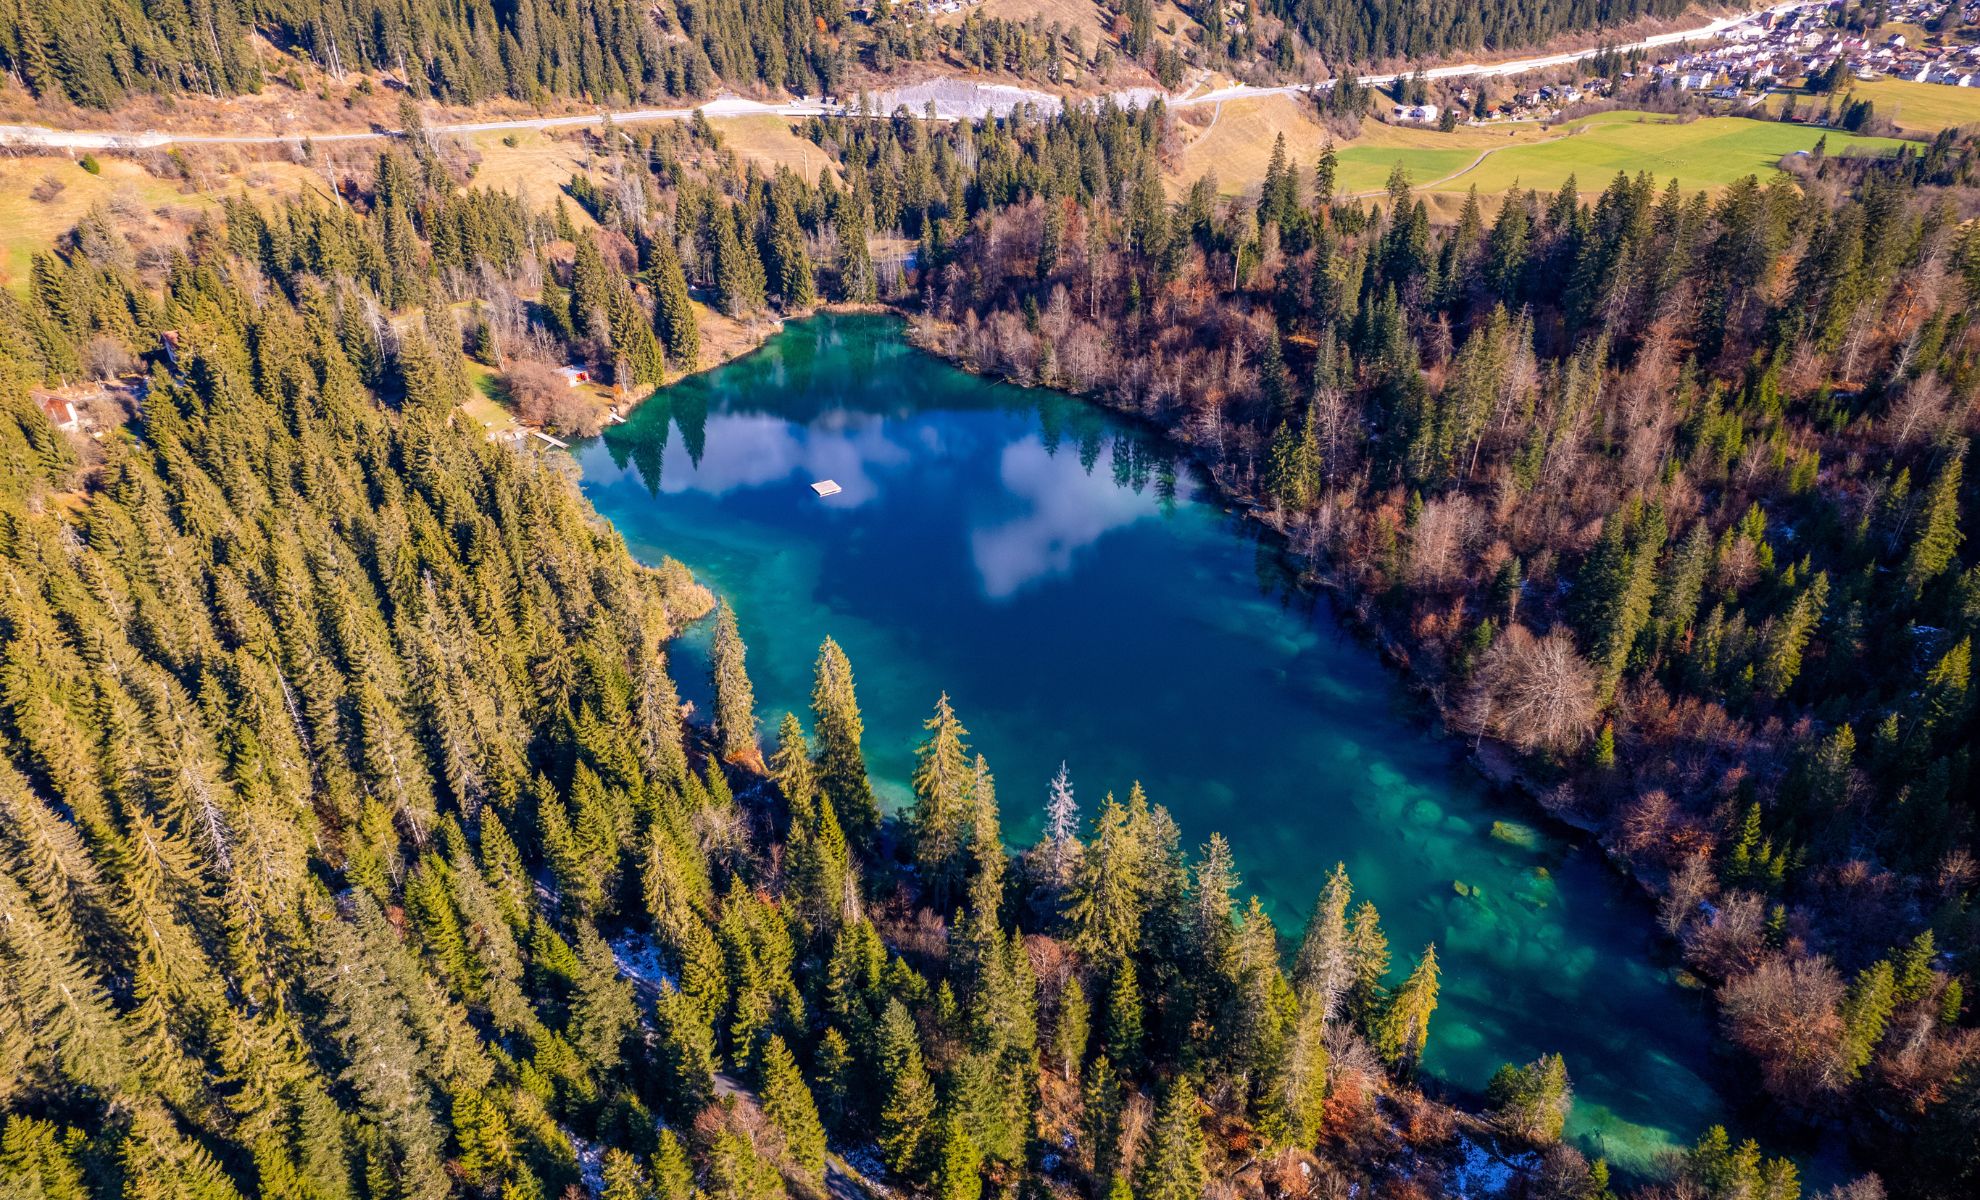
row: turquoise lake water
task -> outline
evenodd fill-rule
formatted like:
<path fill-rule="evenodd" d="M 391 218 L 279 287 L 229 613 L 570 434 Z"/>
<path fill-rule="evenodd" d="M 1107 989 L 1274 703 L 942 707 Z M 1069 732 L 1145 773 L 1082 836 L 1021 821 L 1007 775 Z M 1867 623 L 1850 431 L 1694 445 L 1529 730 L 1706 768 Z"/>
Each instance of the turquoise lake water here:
<path fill-rule="evenodd" d="M 1493 822 L 1530 820 L 1517 804 L 1491 797 L 1368 648 L 1344 634 L 1320 600 L 1292 585 L 1275 545 L 1221 507 L 1193 469 L 1156 438 L 1069 396 L 982 381 L 911 348 L 893 318 L 829 316 L 791 324 L 755 354 L 662 391 L 603 438 L 576 447 L 586 494 L 646 561 L 672 554 L 736 605 L 766 734 L 788 709 L 806 716 L 815 648 L 828 633 L 845 647 L 856 673 L 871 768 L 885 796 L 901 801 L 924 718 L 945 689 L 995 774 L 1009 842 L 1034 838 L 1050 775 L 1066 760 L 1085 814 L 1138 779 L 1176 817 L 1192 849 L 1218 830 L 1229 838 L 1245 882 L 1294 940 L 1330 866 L 1345 861 L 1358 893 L 1379 906 L 1401 975 L 1432 940 L 1445 972 L 1425 1069 L 1453 1087 L 1479 1091 L 1499 1064 L 1562 1052 L 1578 1093 L 1570 1133 L 1582 1147 L 1637 1172 L 1727 1114 L 1710 1078 L 1709 1027 L 1701 997 L 1678 987 L 1655 957 L 1650 912 L 1591 850 L 1543 836 L 1529 846 L 1493 836 Z M 675 650 L 674 674 L 706 712 L 706 623 Z M 829 477 L 844 490 L 820 500 L 807 485 Z"/>

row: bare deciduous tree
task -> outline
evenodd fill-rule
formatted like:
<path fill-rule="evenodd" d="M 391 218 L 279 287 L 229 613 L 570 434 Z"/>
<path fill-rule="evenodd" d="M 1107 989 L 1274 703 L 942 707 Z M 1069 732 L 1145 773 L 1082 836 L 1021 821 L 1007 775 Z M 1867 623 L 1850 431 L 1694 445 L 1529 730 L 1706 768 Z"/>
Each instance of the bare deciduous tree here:
<path fill-rule="evenodd" d="M 1716 882 L 1705 855 L 1691 855 L 1670 876 L 1669 889 L 1660 905 L 1659 920 L 1666 933 L 1676 937 L 1688 920 L 1716 890 Z M 1662 797 L 1664 793 L 1656 791 L 1655 796 Z"/>
<path fill-rule="evenodd" d="M 1841 977 L 1824 957 L 1794 959 L 1772 955 L 1750 972 L 1732 979 L 1719 992 L 1729 1036 L 1758 1059 L 1765 1088 L 1777 1097 L 1796 1102 L 1809 1101 L 1831 1087 L 1831 1068 L 1845 1027 L 1839 1010 L 1847 990 Z"/>
<path fill-rule="evenodd" d="M 1580 744 L 1592 728 L 1597 708 L 1594 670 L 1576 650 L 1570 635 L 1561 627 L 1537 638 L 1520 625 L 1509 627 L 1481 660 L 1467 714 L 1474 730 L 1499 736 L 1525 750 L 1567 751 Z"/>
<path fill-rule="evenodd" d="M 595 436 L 603 427 L 607 406 L 587 389 L 572 387 L 560 373 L 542 362 L 518 361 L 503 376 L 519 417 L 526 422 L 582 437 Z"/>

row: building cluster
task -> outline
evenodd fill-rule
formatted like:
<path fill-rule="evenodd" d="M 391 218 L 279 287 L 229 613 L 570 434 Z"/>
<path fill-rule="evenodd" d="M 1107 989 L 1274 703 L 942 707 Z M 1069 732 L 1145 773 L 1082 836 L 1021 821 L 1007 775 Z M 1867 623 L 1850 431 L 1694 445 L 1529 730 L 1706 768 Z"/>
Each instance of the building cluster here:
<path fill-rule="evenodd" d="M 1485 122 L 1504 120 L 1522 120 L 1548 116 L 1587 99 L 1608 96 L 1613 90 L 1612 80 L 1596 75 L 1577 82 L 1542 85 L 1525 88 L 1495 102 L 1488 102 L 1483 118 Z M 1468 85 L 1454 94 L 1460 114 L 1470 114 L 1476 111 L 1477 92 Z M 1397 106 L 1391 120 L 1436 120 L 1438 113 L 1436 105 L 1422 106 L 1428 113 L 1428 117 L 1411 117 L 1405 106 Z M 1469 124 L 1481 123 L 1478 118 L 1467 115 L 1464 119 Z"/>
<path fill-rule="evenodd" d="M 1793 80 L 1831 72 L 1840 63 L 1842 76 L 1863 80 L 1890 78 L 1952 86 L 1980 87 L 1980 44 L 1969 44 L 1943 34 L 1920 38 L 1902 33 L 1864 34 L 1837 23 L 1843 6 L 1814 4 L 1763 12 L 1729 30 L 1715 44 L 1683 53 L 1653 67 L 1652 75 L 1672 86 L 1730 98 L 1759 93 Z M 1942 25 L 1948 31 L 1961 25 L 1980 22 L 1980 0 L 1963 1 L 1957 18 L 1949 19 L 1946 0 L 1893 0 L 1884 29 L 1901 24 L 1922 31 Z"/>

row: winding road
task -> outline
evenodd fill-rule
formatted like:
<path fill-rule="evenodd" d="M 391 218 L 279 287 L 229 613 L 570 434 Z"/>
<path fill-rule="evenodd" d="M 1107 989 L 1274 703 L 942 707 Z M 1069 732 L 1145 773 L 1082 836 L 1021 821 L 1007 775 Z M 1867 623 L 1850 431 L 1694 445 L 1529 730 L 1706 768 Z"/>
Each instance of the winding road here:
<path fill-rule="evenodd" d="M 255 145 L 359 141 L 398 136 L 401 131 L 381 129 L 270 134 L 240 134 L 58 129 L 33 125 L 0 125 L 0 146 L 73 150 L 134 150 L 176 145 Z M 697 110 L 709 117 L 768 115 L 790 118 L 847 115 L 845 106 L 820 98 L 804 98 L 777 105 L 730 94 L 695 108 L 646 108 L 561 116 L 430 125 L 429 132 L 453 135 L 595 126 L 607 120 L 623 123 L 689 119 Z M 1598 55 L 1602 47 L 1487 64 L 1463 63 L 1423 69 L 1424 77 L 1430 80 L 1466 77 L 1506 77 L 1568 65 Z M 1629 51 L 1717 37 L 1770 13 L 1781 14 L 1827 0 L 1791 0 L 1764 10 L 1719 18 L 1695 28 L 1659 34 L 1606 49 Z M 995 99 L 945 103 L 940 95 L 933 98 L 939 120 L 978 116 L 987 108 L 1007 110 L 1027 101 L 1049 108 L 1060 104 L 1058 97 L 997 84 L 990 90 Z M 1305 94 L 1334 87 L 1331 81 L 1266 87 L 1239 84 L 1195 94 L 1196 84 L 1166 103 L 1178 108 L 1263 96 Z M 1409 75 L 1405 73 L 1359 76 L 1362 85 L 1388 84 Z M 1145 99 L 1146 89 L 1117 95 L 1122 99 Z M 960 91 L 983 86 L 952 79 Z"/>

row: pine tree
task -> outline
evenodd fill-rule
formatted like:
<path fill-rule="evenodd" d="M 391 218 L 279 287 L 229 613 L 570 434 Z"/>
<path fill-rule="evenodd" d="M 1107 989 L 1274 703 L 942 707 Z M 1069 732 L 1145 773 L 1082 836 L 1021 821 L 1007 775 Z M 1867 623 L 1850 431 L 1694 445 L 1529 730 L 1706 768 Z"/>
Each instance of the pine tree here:
<path fill-rule="evenodd" d="M 1298 1005 L 1297 1013 L 1277 1055 L 1262 1107 L 1261 1129 L 1276 1145 L 1310 1149 L 1319 1137 L 1324 1117 L 1329 1057 L 1325 1044 L 1326 1018 L 1317 989 Z"/>
<path fill-rule="evenodd" d="M 1520 1068 L 1507 1063 L 1496 1072 L 1488 1087 L 1487 1100 L 1501 1126 L 1510 1136 L 1543 1145 L 1559 1141 L 1572 1103 L 1572 1090 L 1561 1055 L 1553 1053 Z"/>
<path fill-rule="evenodd" d="M 869 245 L 870 223 L 864 191 L 855 184 L 849 189 L 848 198 L 840 203 L 835 214 L 834 227 L 838 250 L 838 299 L 850 303 L 871 303 L 878 298 L 878 288 Z"/>
<path fill-rule="evenodd" d="M 1756 677 L 1760 690 L 1774 700 L 1784 696 L 1799 675 L 1805 649 L 1823 615 L 1829 591 L 1827 572 L 1820 572 L 1795 598 L 1787 613 L 1773 625 L 1766 639 Z"/>
<path fill-rule="evenodd" d="M 929 735 L 916 752 L 917 763 L 911 780 L 915 803 L 912 815 L 915 860 L 932 907 L 943 912 L 956 897 L 963 874 L 968 830 L 973 817 L 976 774 L 968 755 L 964 729 L 944 692 L 938 699 L 934 715 L 923 724 Z"/>
<path fill-rule="evenodd" d="M 660 1129 L 657 1138 L 657 1147 L 652 1157 L 651 1166 L 655 1200 L 691 1200 L 693 1179 L 688 1156 L 677 1135 L 670 1129 Z"/>
<path fill-rule="evenodd" d="M 1843 1033 L 1837 1052 L 1837 1067 L 1846 1080 L 1857 1079 L 1871 1059 L 1884 1033 L 1897 1002 L 1895 973 L 1892 962 L 1881 960 L 1860 972 L 1852 983 L 1842 1007 Z"/>
<path fill-rule="evenodd" d="M 1352 887 L 1343 863 L 1337 863 L 1315 901 L 1295 964 L 1294 980 L 1302 995 L 1318 1007 L 1324 1021 L 1334 1019 L 1355 980 L 1348 923 Z"/>
<path fill-rule="evenodd" d="M 23 1200 L 88 1200 L 89 1194 L 80 1157 L 86 1143 L 81 1131 L 25 1115 L 15 1114 L 0 1122 L 0 1189 Z"/>
<path fill-rule="evenodd" d="M 817 735 L 817 772 L 820 791 L 829 799 L 853 847 L 868 848 L 880 825 L 880 814 L 867 772 L 862 746 L 863 728 L 850 664 L 840 646 L 829 637 L 821 644 L 815 668 L 812 696 L 813 719 Z"/>
<path fill-rule="evenodd" d="M 1368 1032 L 1375 1033 L 1376 1016 L 1381 1012 L 1386 996 L 1384 981 L 1390 968 L 1390 953 L 1386 936 L 1381 928 L 1379 914 L 1372 902 L 1364 901 L 1355 911 L 1349 925 L 1348 948 L 1351 976 L 1347 997 L 1347 1013 Z"/>
<path fill-rule="evenodd" d="M 610 311 L 613 297 L 612 280 L 595 240 L 587 235 L 580 235 L 575 240 L 570 306 L 571 327 L 581 333 L 601 339 L 611 333 Z"/>
<path fill-rule="evenodd" d="M 951 1114 L 942 1123 L 936 1140 L 934 1177 L 932 1191 L 937 1200 L 979 1200 L 982 1193 L 981 1153 L 961 1114 Z"/>
<path fill-rule="evenodd" d="M 602 1160 L 602 1191 L 599 1200 L 645 1200 L 655 1192 L 645 1169 L 633 1155 L 617 1147 L 605 1149 Z"/>
<path fill-rule="evenodd" d="M 777 1200 L 787 1194 L 775 1165 L 763 1155 L 747 1131 L 731 1117 L 713 1138 L 706 1154 L 705 1194 L 712 1200 Z"/>
<path fill-rule="evenodd" d="M 1898 1004 L 1912 1004 L 1925 998 L 1934 987 L 1936 976 L 1933 965 L 1937 955 L 1936 941 L 1932 930 L 1928 928 L 1922 931 L 1897 954 L 1894 969 L 1895 996 Z"/>
<path fill-rule="evenodd" d="M 506 1105 L 496 1098 L 477 1090 L 457 1093 L 452 1099 L 451 1122 L 459 1152 L 454 1163 L 470 1186 L 486 1191 L 496 1188 L 517 1163 L 517 1143 Z"/>
<path fill-rule="evenodd" d="M 753 238 L 739 236 L 736 224 L 741 212 L 732 217 L 726 210 L 718 209 L 713 216 L 715 231 L 714 276 L 717 305 L 724 314 L 733 317 L 746 317 L 759 312 L 765 304 L 764 268 L 755 251 Z"/>
<path fill-rule="evenodd" d="M 1190 1080 L 1185 1076 L 1172 1083 L 1163 1099 L 1140 1166 L 1136 1173 L 1141 1200 L 1200 1200 L 1208 1183 L 1207 1146 L 1199 1114 L 1199 1101 Z"/>
<path fill-rule="evenodd" d="M 577 948 L 580 969 L 571 1006 L 571 1021 L 566 1035 L 595 1069 L 608 1073 L 620 1065 L 623 1046 L 639 1021 L 631 982 L 621 976 L 612 950 L 589 924 L 580 928 Z"/>
<path fill-rule="evenodd" d="M 1089 1175 L 1096 1185 L 1109 1180 L 1122 1165 L 1120 1157 L 1121 1122 L 1124 1104 L 1123 1089 L 1109 1059 L 1103 1054 L 1095 1058 L 1082 1083 L 1080 1098 L 1080 1141 L 1087 1153 Z"/>
<path fill-rule="evenodd" d="M 692 1120 L 714 1097 L 715 1048 L 713 1034 L 705 1018 L 688 995 L 664 984 L 654 1008 L 659 1035 L 656 1059 L 664 1083 L 669 1112 L 678 1120 Z"/>
<path fill-rule="evenodd" d="M 771 761 L 771 771 L 784 795 L 790 816 L 786 840 L 787 900 L 810 934 L 831 933 L 850 915 L 846 910 L 847 893 L 851 887 L 849 854 L 830 800 L 818 794 L 810 749 L 795 715 L 787 713 L 779 730 L 777 750 Z"/>
<path fill-rule="evenodd" d="M 1091 960 L 1110 962 L 1141 943 L 1141 921 L 1147 884 L 1128 810 L 1109 795 L 1101 807 L 1094 836 L 1083 855 L 1076 881 L 1068 896 L 1067 915 L 1075 948 Z"/>
<path fill-rule="evenodd" d="M 781 1036 L 772 1035 L 759 1059 L 762 1105 L 765 1116 L 784 1137 L 787 1155 L 801 1176 L 817 1187 L 823 1184 L 826 1145 L 824 1131 L 810 1090 L 806 1085 L 795 1060 Z"/>
<path fill-rule="evenodd" d="M 1062 762 L 1050 785 L 1043 831 L 1048 885 L 1057 893 L 1063 894 L 1072 882 L 1082 851 L 1078 836 L 1080 824 L 1079 811 L 1066 763 Z"/>
<path fill-rule="evenodd" d="M 1957 550 L 1963 539 L 1959 526 L 1959 494 L 1962 482 L 1965 447 L 1963 443 L 1940 470 L 1926 499 L 1918 533 L 1903 563 L 1903 576 L 1912 596 L 1917 597 L 1928 584 L 1954 564 Z"/>
<path fill-rule="evenodd" d="M 837 1027 L 829 1026 L 821 1037 L 816 1054 L 813 1075 L 821 1121 L 825 1128 L 835 1134 L 843 1133 L 856 1116 L 854 1099 L 855 1071 L 850 1044 Z"/>
<path fill-rule="evenodd" d="M 647 393 L 665 383 L 664 352 L 655 336 L 652 322 L 623 279 L 615 278 L 608 303 L 611 338 L 620 370 L 614 381 L 622 394 Z"/>
<path fill-rule="evenodd" d="M 1124 955 L 1116 966 L 1109 989 L 1107 1017 L 1104 1039 L 1107 1055 L 1126 1075 L 1139 1074 L 1143 1061 L 1144 1017 L 1143 1000 L 1134 960 Z"/>
<path fill-rule="evenodd" d="M 1427 1044 L 1429 1021 L 1437 1005 L 1439 986 L 1439 973 L 1434 944 L 1427 946 L 1417 965 L 1389 1002 L 1375 1031 L 1377 1048 L 1388 1062 L 1413 1069 Z"/>
<path fill-rule="evenodd" d="M 776 282 L 776 289 L 782 309 L 787 312 L 807 310 L 818 303 L 813 269 L 787 185 L 776 188 L 770 237 L 770 268 Z"/>
<path fill-rule="evenodd" d="M 1270 448 L 1265 487 L 1272 498 L 1288 513 L 1298 514 L 1312 507 L 1319 495 L 1320 471 L 1320 450 L 1316 431 L 1310 411 L 1303 419 L 1285 418 L 1278 423 Z"/>
<path fill-rule="evenodd" d="M 1067 1083 L 1076 1083 L 1090 1035 L 1090 1010 L 1085 990 L 1077 975 L 1069 973 L 1061 987 L 1052 1041 L 1053 1059 Z"/>
<path fill-rule="evenodd" d="M 933 1089 L 924 1064 L 919 1034 L 912 1019 L 898 997 L 889 999 L 879 1028 L 879 1059 L 881 1082 L 881 1104 L 878 1123 L 879 1143 L 889 1170 L 904 1179 L 917 1180 L 923 1177 L 935 1106 Z"/>
<path fill-rule="evenodd" d="M 754 694 L 745 665 L 745 646 L 740 636 L 734 610 L 724 598 L 718 605 L 717 622 L 710 653 L 710 667 L 715 698 L 715 731 L 725 760 L 749 763 L 758 756 Z"/>
<path fill-rule="evenodd" d="M 690 372 L 699 366 L 699 330 L 685 275 L 674 246 L 668 238 L 656 239 L 649 273 L 655 295 L 655 329 L 664 345 L 666 359 L 677 371 Z"/>

